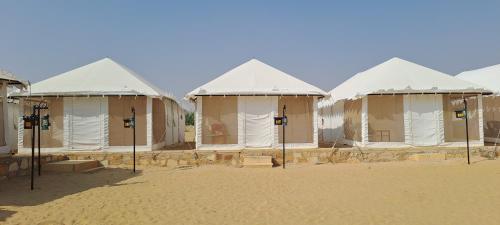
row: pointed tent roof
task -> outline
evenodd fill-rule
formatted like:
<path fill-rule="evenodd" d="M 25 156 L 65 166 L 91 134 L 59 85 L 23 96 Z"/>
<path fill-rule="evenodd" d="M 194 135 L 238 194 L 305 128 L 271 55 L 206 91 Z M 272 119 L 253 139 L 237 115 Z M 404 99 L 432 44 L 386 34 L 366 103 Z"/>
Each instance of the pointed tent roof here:
<path fill-rule="evenodd" d="M 478 84 L 493 91 L 497 94 L 500 94 L 500 64 L 495 65 L 475 70 L 465 71 L 457 75 L 456 77 L 463 80 Z"/>
<path fill-rule="evenodd" d="M 165 96 L 165 92 L 151 84 L 139 75 L 128 68 L 116 62 L 109 58 L 105 58 L 100 60 L 47 79 L 31 85 L 31 95 L 38 96 L 47 96 L 80 95 L 142 95 L 156 97 Z M 25 93 L 27 96 L 29 93 Z"/>
<path fill-rule="evenodd" d="M 430 93 L 449 93 L 453 92 L 466 93 L 489 93 L 491 92 L 478 85 L 455 78 L 449 75 L 405 60 L 398 58 L 393 58 L 389 60 L 363 72 L 358 73 L 335 88 L 330 93 L 334 101 L 345 99 L 353 99 L 372 94 L 415 93 L 413 94 Z"/>
<path fill-rule="evenodd" d="M 186 99 L 196 99 L 196 96 L 211 95 L 309 95 L 324 96 L 327 94 L 322 90 L 266 64 L 256 59 L 251 59 L 211 81 L 197 88 L 186 95 Z"/>
<path fill-rule="evenodd" d="M 14 75 L 8 71 L 6 70 L 0 69 L 0 80 L 3 80 L 8 81 L 9 84 L 20 84 L 25 85 L 25 81 L 20 80 Z"/>

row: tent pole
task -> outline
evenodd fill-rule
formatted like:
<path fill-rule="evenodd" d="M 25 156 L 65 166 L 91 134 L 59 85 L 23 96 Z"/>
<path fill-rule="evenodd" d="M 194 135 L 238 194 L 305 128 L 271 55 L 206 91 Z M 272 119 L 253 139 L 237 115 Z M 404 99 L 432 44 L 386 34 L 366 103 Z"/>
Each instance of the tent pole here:
<path fill-rule="evenodd" d="M 36 118 L 38 122 L 37 128 L 38 136 L 37 140 L 38 142 L 38 176 L 41 176 L 41 141 L 40 130 L 41 126 L 40 115 L 40 107 L 38 107 L 37 114 L 37 118 Z"/>
<path fill-rule="evenodd" d="M 31 118 L 31 126 L 32 132 L 31 143 L 32 147 L 31 162 L 31 190 L 35 189 L 34 188 L 34 170 L 35 152 L 35 125 L 36 119 L 35 106 L 33 106 L 33 110 L 30 120 Z"/>
<path fill-rule="evenodd" d="M 469 143 L 469 139 L 468 122 L 468 109 L 466 97 L 463 97 L 464 104 L 465 108 L 465 115 L 466 131 L 467 150 L 467 161 L 470 166 L 470 154 Z"/>
<path fill-rule="evenodd" d="M 282 145 L 283 149 L 283 155 L 282 153 L 283 157 L 283 169 L 285 169 L 286 160 L 285 153 L 285 127 L 287 122 L 286 115 L 286 105 L 284 105 L 283 108 L 283 120 L 282 124 L 283 134 L 283 144 L 282 142 L 283 146 Z"/>
<path fill-rule="evenodd" d="M 136 170 L 136 131 L 135 126 L 136 128 L 135 113 L 135 109 L 133 106 L 132 111 L 133 125 L 133 171 L 135 174 Z"/>

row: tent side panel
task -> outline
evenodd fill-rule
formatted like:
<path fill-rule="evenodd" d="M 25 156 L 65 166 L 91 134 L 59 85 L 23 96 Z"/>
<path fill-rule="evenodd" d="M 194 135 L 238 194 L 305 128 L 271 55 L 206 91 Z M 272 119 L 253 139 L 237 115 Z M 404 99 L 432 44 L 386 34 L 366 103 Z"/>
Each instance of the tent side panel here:
<path fill-rule="evenodd" d="M 203 98 L 202 105 L 202 144 L 238 144 L 238 125 L 237 96 L 213 96 L 209 97 Z"/>
<path fill-rule="evenodd" d="M 368 98 L 368 120 L 369 138 L 369 142 L 404 142 L 405 139 L 404 134 L 404 125 L 403 102 L 403 96 L 399 95 L 390 96 L 384 95 L 370 95 Z"/>
<path fill-rule="evenodd" d="M 345 139 L 348 140 L 361 142 L 361 117 L 362 103 L 362 99 L 355 100 L 345 100 L 344 103 L 344 131 Z"/>
<path fill-rule="evenodd" d="M 483 121 L 484 127 L 484 136 L 487 142 L 490 141 L 495 141 L 495 139 L 500 138 L 500 97 L 496 96 L 490 96 L 486 97 L 483 97 L 483 111 L 484 119 L 483 117 L 484 123 Z"/>
<path fill-rule="evenodd" d="M 445 135 L 445 142 L 462 142 L 466 141 L 465 120 L 460 118 L 456 118 L 455 111 L 464 109 L 464 105 L 462 95 L 446 94 L 443 97 L 444 125 Z M 479 133 L 479 127 L 478 104 L 477 97 L 469 97 L 467 101 L 468 103 L 468 118 L 469 136 L 470 140 L 480 140 Z"/>
<path fill-rule="evenodd" d="M 131 108 L 135 106 L 136 116 L 136 145 L 147 145 L 147 137 L 146 110 L 147 100 L 145 96 L 141 96 L 137 97 L 133 96 L 110 96 L 108 101 L 109 115 L 109 146 L 131 146 L 133 143 L 133 135 L 132 130 L 128 128 L 124 128 L 124 124 L 123 119 L 132 117 Z"/>
<path fill-rule="evenodd" d="M 63 147 L 63 139 L 64 127 L 63 123 L 64 119 L 64 110 L 63 97 L 58 98 L 54 97 L 47 97 L 42 99 L 48 104 L 49 109 L 45 110 L 41 110 L 41 116 L 48 115 L 51 125 L 48 130 L 43 130 L 39 133 L 41 133 L 41 148 L 50 148 Z M 32 129 L 24 129 L 23 142 L 23 147 L 27 148 L 31 147 L 31 139 Z M 24 101 L 24 115 L 31 115 L 32 111 L 32 105 L 35 104 L 28 101 Z"/>
<path fill-rule="evenodd" d="M 166 117 L 165 106 L 162 100 L 158 99 L 154 98 L 156 99 L 153 99 L 152 114 L 153 130 L 153 144 L 156 144 L 165 142 L 166 132 Z"/>
<path fill-rule="evenodd" d="M 301 97 L 289 96 L 282 96 L 278 101 L 278 109 L 280 109 L 278 115 L 282 117 L 282 110 L 284 105 L 286 105 L 286 115 L 288 119 L 288 123 L 286 127 L 285 136 L 287 143 L 313 143 L 314 141 L 313 135 L 314 135 L 313 115 L 314 111 L 314 107 L 313 105 L 314 101 L 313 97 L 299 96 Z M 278 129 L 279 135 L 279 142 L 283 144 L 283 129 Z"/>
<path fill-rule="evenodd" d="M 203 97 L 199 97 L 196 99 L 195 106 L 195 139 L 196 149 L 200 149 L 202 141 L 202 116 L 202 107 Z"/>

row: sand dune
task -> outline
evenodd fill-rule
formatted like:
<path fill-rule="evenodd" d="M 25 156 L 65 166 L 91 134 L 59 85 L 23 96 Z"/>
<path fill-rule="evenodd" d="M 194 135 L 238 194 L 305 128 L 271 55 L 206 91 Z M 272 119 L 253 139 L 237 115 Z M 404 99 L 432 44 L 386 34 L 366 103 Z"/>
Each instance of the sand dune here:
<path fill-rule="evenodd" d="M 461 160 L 431 163 L 405 162 L 358 164 L 331 164 L 312 166 L 293 166 L 285 170 L 277 168 L 269 169 L 253 169 L 210 166 L 188 169 L 142 168 L 142 173 L 135 176 L 127 170 L 117 168 L 104 170 L 93 174 L 52 174 L 41 177 L 37 182 L 37 189 L 30 193 L 27 178 L 18 178 L 7 181 L 0 181 L 0 224 L 212 224 L 441 224 L 499 224 L 500 191 L 500 161 L 481 161 L 468 166 Z"/>

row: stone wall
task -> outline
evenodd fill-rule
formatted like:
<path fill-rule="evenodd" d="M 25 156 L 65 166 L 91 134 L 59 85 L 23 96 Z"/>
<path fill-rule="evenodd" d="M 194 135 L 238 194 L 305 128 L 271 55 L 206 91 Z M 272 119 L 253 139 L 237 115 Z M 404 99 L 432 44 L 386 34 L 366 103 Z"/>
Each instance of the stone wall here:
<path fill-rule="evenodd" d="M 381 162 L 411 160 L 415 158 L 414 155 L 425 154 L 439 154 L 439 159 L 448 159 L 467 158 L 467 153 L 466 148 L 446 147 L 431 147 L 427 148 L 378 149 L 348 148 L 293 149 L 287 150 L 285 158 L 287 163 L 293 163 L 297 164 L 306 163 L 310 164 L 329 163 Z M 136 165 L 143 166 L 179 167 L 188 166 L 211 165 L 224 165 L 238 167 L 242 165 L 245 156 L 272 156 L 273 162 L 277 165 L 281 165 L 283 156 L 281 150 L 251 150 L 229 151 L 204 151 L 182 150 L 170 150 L 166 151 L 136 152 Z M 43 155 L 42 160 L 42 165 L 52 161 L 58 161 L 66 159 L 81 160 L 97 160 L 104 166 L 129 166 L 133 164 L 133 157 L 132 153 L 92 152 L 66 152 L 47 155 Z M 0 180 L 14 176 L 25 175 L 29 175 L 29 171 L 31 159 L 30 155 L 18 155 L 14 156 L 0 157 Z M 471 149 L 472 156 L 479 156 L 492 159 L 498 157 L 498 152 L 496 152 L 494 147 L 475 147 Z"/>
<path fill-rule="evenodd" d="M 431 147 L 427 148 L 378 149 L 344 148 L 295 149 L 286 150 L 285 157 L 287 163 L 307 163 L 311 164 L 326 163 L 381 162 L 411 160 L 413 155 L 424 154 L 440 154 L 446 159 L 467 158 L 467 153 L 466 148 L 448 147 Z M 136 164 L 143 166 L 157 166 L 168 167 L 189 166 L 218 164 L 239 167 L 243 162 L 245 156 L 272 156 L 276 164 L 282 164 L 282 150 L 252 150 L 230 151 L 204 151 L 182 150 L 180 151 L 163 151 L 141 152 L 136 152 Z M 132 153 L 81 152 L 77 153 L 68 153 L 63 155 L 71 159 L 90 159 L 99 160 L 103 166 L 109 166 L 132 165 Z M 495 158 L 497 153 L 493 147 L 473 147 L 471 151 L 472 156 L 479 156 L 489 158 Z"/>
<path fill-rule="evenodd" d="M 31 155 L 15 155 L 13 156 L 9 155 L 5 155 L 0 157 L 0 180 L 1 180 L 18 176 L 30 175 L 31 161 Z M 42 155 L 41 159 L 42 169 L 44 164 L 55 161 L 60 161 L 66 159 L 63 155 Z M 37 164 L 38 160 L 35 156 L 35 169 L 37 168 Z"/>

